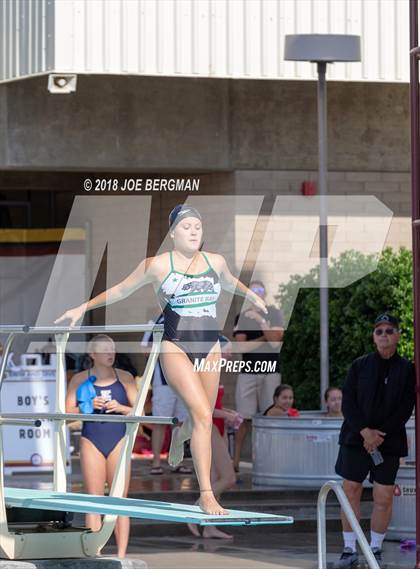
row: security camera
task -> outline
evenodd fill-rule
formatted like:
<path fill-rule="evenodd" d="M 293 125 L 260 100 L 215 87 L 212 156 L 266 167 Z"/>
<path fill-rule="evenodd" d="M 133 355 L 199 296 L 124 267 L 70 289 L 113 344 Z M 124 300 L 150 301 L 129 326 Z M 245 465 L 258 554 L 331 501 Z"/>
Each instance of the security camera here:
<path fill-rule="evenodd" d="M 48 77 L 48 89 L 50 93 L 55 94 L 68 94 L 76 91 L 77 75 L 71 74 L 50 74 Z"/>

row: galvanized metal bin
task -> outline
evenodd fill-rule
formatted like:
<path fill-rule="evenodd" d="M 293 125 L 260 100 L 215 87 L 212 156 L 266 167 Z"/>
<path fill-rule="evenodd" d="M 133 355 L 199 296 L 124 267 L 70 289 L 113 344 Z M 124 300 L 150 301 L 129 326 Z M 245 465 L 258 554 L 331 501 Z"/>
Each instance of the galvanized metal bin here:
<path fill-rule="evenodd" d="M 328 480 L 341 480 L 335 473 L 334 468 L 338 451 L 338 440 L 342 419 L 326 417 L 321 411 L 302 412 L 300 417 L 288 418 L 259 416 L 253 417 L 253 483 L 257 485 L 295 487 L 318 488 Z M 414 456 L 414 418 L 406 424 L 410 448 L 409 460 Z"/>
<path fill-rule="evenodd" d="M 396 482 L 400 490 L 401 494 L 394 497 L 393 506 L 393 513 L 389 528 L 385 538 L 389 540 L 411 539 L 415 539 L 416 527 L 415 511 L 416 501 L 416 492 L 415 467 L 413 463 L 409 463 L 400 467 L 397 477 Z"/>

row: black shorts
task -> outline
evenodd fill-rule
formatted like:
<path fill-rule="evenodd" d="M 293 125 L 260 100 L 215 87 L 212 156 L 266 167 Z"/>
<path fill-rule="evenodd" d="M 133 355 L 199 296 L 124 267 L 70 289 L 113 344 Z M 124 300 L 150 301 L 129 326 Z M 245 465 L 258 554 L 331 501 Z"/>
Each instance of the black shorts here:
<path fill-rule="evenodd" d="M 369 479 L 371 483 L 376 482 L 383 485 L 394 485 L 401 459 L 397 456 L 383 455 L 384 461 L 381 465 L 375 466 L 372 459 L 367 451 L 362 447 L 354 447 L 341 445 L 335 467 L 336 473 L 346 480 L 361 483 L 366 479 L 369 473 Z"/>

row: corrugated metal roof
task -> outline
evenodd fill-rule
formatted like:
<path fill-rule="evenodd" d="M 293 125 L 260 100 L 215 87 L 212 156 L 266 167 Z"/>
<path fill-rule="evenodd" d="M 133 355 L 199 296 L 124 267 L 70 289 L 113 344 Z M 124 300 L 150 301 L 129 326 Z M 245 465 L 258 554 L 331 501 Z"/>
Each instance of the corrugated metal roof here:
<path fill-rule="evenodd" d="M 0 0 L 0 32 L 1 36 L 0 65 L 0 79 L 4 80 L 42 73 L 52 68 L 54 60 L 54 20 L 55 4 L 54 0 Z"/>
<path fill-rule="evenodd" d="M 275 79 L 314 79 L 316 75 L 314 64 L 287 62 L 283 61 L 284 35 L 295 33 L 345 33 L 362 35 L 362 62 L 330 65 L 327 72 L 330 79 L 343 81 L 368 81 L 407 82 L 409 78 L 408 2 L 404 0 L 30 0 L 0 0 L 0 24 L 2 32 L 2 54 L 0 58 L 0 80 L 6 80 L 47 71 L 101 74 L 105 73 L 143 75 Z"/>

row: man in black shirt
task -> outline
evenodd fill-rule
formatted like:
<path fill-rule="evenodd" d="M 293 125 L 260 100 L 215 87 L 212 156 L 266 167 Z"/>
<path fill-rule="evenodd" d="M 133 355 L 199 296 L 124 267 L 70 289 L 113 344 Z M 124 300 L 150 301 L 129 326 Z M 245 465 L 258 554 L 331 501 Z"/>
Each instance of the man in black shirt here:
<path fill-rule="evenodd" d="M 281 381 L 279 366 L 279 353 L 284 331 L 282 314 L 280 310 L 270 304 L 267 308 L 267 315 L 253 307 L 236 317 L 233 336 L 239 344 L 239 351 L 242 352 L 243 372 L 238 375 L 235 398 L 236 402 L 236 409 L 245 419 L 238 430 L 235 440 L 234 468 L 238 472 L 241 451 L 243 443 L 249 428 L 250 419 L 258 412 L 264 412 L 273 402 L 274 391 Z M 264 300 L 266 295 L 265 285 L 259 281 L 252 281 L 249 288 Z"/>
<path fill-rule="evenodd" d="M 413 411 L 415 400 L 415 377 L 413 364 L 397 353 L 397 345 L 400 338 L 399 323 L 395 317 L 387 313 L 379 315 L 374 323 L 373 339 L 377 349 L 373 352 L 356 359 L 350 367 L 343 388 L 343 400 L 342 407 L 344 418 L 339 440 L 340 448 L 336 465 L 336 472 L 344 478 L 343 488 L 357 517 L 360 517 L 360 501 L 363 482 L 369 473 L 373 488 L 374 506 L 371 521 L 371 547 L 380 568 L 385 567 L 382 558 L 382 543 L 391 518 L 394 486 L 395 480 L 399 466 L 400 458 L 408 454 L 407 441 L 405 426 Z M 345 569 L 357 566 L 356 537 L 342 511 L 344 549 L 340 559 L 334 563 L 334 569 Z"/>

